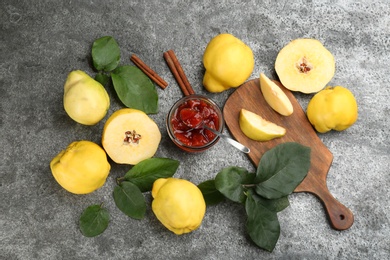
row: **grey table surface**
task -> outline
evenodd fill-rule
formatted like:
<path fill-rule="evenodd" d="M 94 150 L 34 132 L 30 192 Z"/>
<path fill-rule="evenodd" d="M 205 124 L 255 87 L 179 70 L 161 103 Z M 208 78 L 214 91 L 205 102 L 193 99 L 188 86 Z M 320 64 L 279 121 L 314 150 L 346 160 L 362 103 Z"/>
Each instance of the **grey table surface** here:
<path fill-rule="evenodd" d="M 362 1 L 358 0 L 238 1 L 122 1 L 53 1 L 1 0 L 0 5 L 0 177 L 0 259 L 390 259 L 389 191 L 390 61 L 390 2 L 386 0 Z M 290 207 L 278 214 L 282 233 L 272 254 L 255 246 L 249 239 L 245 229 L 245 212 L 241 204 L 226 202 L 209 208 L 200 229 L 187 235 L 177 236 L 165 229 L 156 219 L 149 207 L 143 220 L 130 219 L 117 209 L 111 196 L 116 178 L 124 175 L 131 166 L 112 164 L 112 169 L 105 185 L 95 192 L 87 195 L 74 195 L 64 190 L 55 181 L 49 169 L 50 160 L 71 142 L 84 139 L 100 143 L 102 130 L 106 118 L 92 128 L 73 122 L 64 111 L 62 102 L 63 85 L 70 70 L 80 69 L 93 76 L 90 57 L 92 42 L 101 36 L 114 36 L 121 48 L 121 65 L 131 64 L 128 57 L 134 52 L 171 84 L 164 91 L 156 86 L 159 97 L 159 113 L 151 116 L 158 124 L 163 138 L 155 156 L 180 160 L 180 166 L 174 177 L 187 179 L 197 184 L 212 178 L 225 166 L 239 166 L 255 170 L 248 158 L 224 142 L 220 142 L 209 151 L 198 155 L 184 154 L 175 147 L 168 137 L 164 125 L 165 116 L 171 106 L 182 94 L 164 60 L 162 54 L 169 49 L 174 49 L 196 92 L 211 97 L 222 107 L 233 90 L 217 94 L 208 93 L 201 85 L 204 71 L 201 60 L 206 45 L 212 37 L 223 32 L 231 33 L 241 39 L 251 47 L 255 56 L 255 67 L 250 79 L 257 78 L 261 71 L 275 79 L 274 63 L 278 51 L 291 40 L 304 37 L 319 39 L 333 54 L 336 61 L 336 72 L 329 85 L 343 85 L 353 92 L 359 105 L 359 116 L 355 125 L 343 132 L 330 132 L 319 136 L 335 156 L 326 181 L 330 192 L 354 213 L 355 220 L 352 227 L 344 231 L 332 230 L 321 202 L 313 195 L 306 193 L 293 193 L 290 197 Z M 78 217 L 88 205 L 103 203 L 110 213 L 111 221 L 106 231 L 97 237 L 85 238 L 78 229 Z M 107 88 L 112 100 L 108 115 L 122 107 L 112 87 Z M 305 110 L 312 95 L 294 93 Z M 151 196 L 144 194 L 150 206 Z"/>

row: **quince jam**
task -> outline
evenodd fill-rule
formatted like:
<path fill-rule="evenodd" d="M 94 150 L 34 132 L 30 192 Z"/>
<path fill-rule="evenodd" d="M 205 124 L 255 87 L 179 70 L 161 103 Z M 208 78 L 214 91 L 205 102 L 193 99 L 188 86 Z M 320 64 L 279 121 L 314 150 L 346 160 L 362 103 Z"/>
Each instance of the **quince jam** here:
<path fill-rule="evenodd" d="M 215 110 L 212 105 L 205 101 L 200 99 L 191 99 L 180 104 L 174 112 L 171 118 L 171 124 L 173 131 L 173 133 L 177 140 L 185 145 L 193 147 L 198 147 L 206 145 L 214 139 L 216 135 L 203 127 L 205 125 L 218 131 L 220 120 L 218 114 Z"/>

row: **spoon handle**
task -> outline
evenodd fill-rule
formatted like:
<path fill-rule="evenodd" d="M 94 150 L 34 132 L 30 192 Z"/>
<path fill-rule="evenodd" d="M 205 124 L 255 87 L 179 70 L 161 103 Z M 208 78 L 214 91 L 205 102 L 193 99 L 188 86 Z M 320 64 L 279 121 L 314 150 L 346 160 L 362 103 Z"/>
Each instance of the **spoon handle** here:
<path fill-rule="evenodd" d="M 211 128 L 206 125 L 204 125 L 204 129 L 205 128 L 217 135 L 229 143 L 236 148 L 245 153 L 249 153 L 250 151 L 250 149 L 242 144 L 227 136 Z"/>

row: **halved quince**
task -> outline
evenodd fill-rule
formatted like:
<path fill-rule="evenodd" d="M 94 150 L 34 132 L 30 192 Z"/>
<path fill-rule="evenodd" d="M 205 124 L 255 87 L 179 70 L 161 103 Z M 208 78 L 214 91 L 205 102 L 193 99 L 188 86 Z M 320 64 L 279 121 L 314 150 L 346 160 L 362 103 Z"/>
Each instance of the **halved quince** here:
<path fill-rule="evenodd" d="M 239 124 L 240 128 L 245 135 L 249 138 L 256 141 L 267 141 L 275 138 L 284 136 L 286 132 L 286 129 L 278 125 L 263 118 L 259 115 L 245 109 L 241 109 L 239 116 Z"/>
<path fill-rule="evenodd" d="M 113 113 L 106 122 L 103 130 L 102 141 L 102 145 L 106 152 L 113 161 L 120 164 L 129 164 L 134 165 L 141 161 L 152 157 L 156 152 L 161 139 L 161 134 L 157 125 L 147 114 L 140 110 L 127 108 L 123 108 Z"/>
<path fill-rule="evenodd" d="M 335 61 L 333 55 L 323 46 L 321 42 L 315 39 L 295 39 L 281 49 L 277 56 L 275 64 L 275 69 L 279 78 L 281 83 L 288 89 L 293 91 L 297 91 L 305 93 L 314 93 L 319 91 L 324 88 L 329 81 L 333 78 L 335 71 Z"/>
<path fill-rule="evenodd" d="M 272 81 L 264 74 L 260 72 L 260 87 L 265 100 L 275 111 L 282 115 L 287 116 L 291 115 L 293 112 L 293 107 L 291 102 L 287 96 L 279 86 L 278 86 Z"/>

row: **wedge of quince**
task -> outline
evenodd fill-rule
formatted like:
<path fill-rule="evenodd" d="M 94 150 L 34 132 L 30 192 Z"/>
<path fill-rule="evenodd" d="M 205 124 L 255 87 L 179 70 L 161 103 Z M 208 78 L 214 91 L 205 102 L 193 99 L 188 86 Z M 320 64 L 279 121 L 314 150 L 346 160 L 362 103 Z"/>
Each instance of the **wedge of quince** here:
<path fill-rule="evenodd" d="M 113 161 L 120 164 L 129 164 L 134 165 L 141 161 L 152 157 L 156 152 L 161 139 L 161 134 L 157 125 L 147 114 L 140 110 L 127 108 L 123 108 L 113 113 L 106 122 L 103 130 L 102 141 L 102 145 L 106 152 Z"/>
<path fill-rule="evenodd" d="M 241 109 L 239 116 L 239 125 L 243 133 L 249 138 L 256 141 L 267 141 L 276 138 L 284 136 L 286 132 L 286 129 L 261 117 L 261 116 L 245 109 Z"/>
<path fill-rule="evenodd" d="M 278 86 L 272 81 L 264 74 L 260 72 L 260 85 L 261 91 L 267 103 L 277 112 L 282 115 L 287 116 L 291 115 L 293 112 L 293 107 L 291 102 L 287 96 L 279 86 Z"/>
<path fill-rule="evenodd" d="M 319 91 L 324 88 L 329 81 L 333 78 L 335 71 L 335 61 L 333 55 L 323 46 L 321 42 L 315 39 L 297 39 L 292 41 L 280 50 L 277 56 L 275 64 L 275 69 L 281 82 L 287 89 L 304 93 L 314 93 Z"/>

